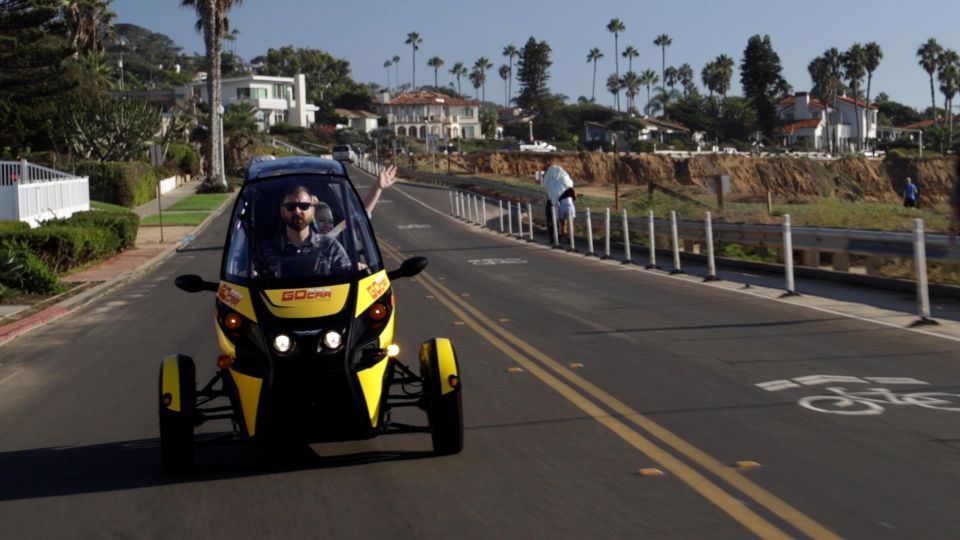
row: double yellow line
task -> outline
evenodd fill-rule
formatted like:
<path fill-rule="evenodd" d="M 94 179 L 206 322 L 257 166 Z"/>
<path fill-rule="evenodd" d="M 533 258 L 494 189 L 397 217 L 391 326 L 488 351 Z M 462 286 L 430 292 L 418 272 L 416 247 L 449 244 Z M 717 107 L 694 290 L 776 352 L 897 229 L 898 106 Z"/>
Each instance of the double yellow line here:
<path fill-rule="evenodd" d="M 760 538 L 787 539 L 790 535 L 750 509 L 735 497 L 686 463 L 665 450 L 639 431 L 618 419 L 622 418 L 638 427 L 704 470 L 725 482 L 804 534 L 812 538 L 835 539 L 840 537 L 822 525 L 714 458 L 638 412 L 508 331 L 425 272 L 418 275 L 418 282 L 432 295 L 475 332 L 567 400 L 678 478 Z M 382 241 L 380 248 L 399 263 L 404 257 L 400 252 Z M 591 398 L 609 408 L 613 415 L 596 404 Z"/>

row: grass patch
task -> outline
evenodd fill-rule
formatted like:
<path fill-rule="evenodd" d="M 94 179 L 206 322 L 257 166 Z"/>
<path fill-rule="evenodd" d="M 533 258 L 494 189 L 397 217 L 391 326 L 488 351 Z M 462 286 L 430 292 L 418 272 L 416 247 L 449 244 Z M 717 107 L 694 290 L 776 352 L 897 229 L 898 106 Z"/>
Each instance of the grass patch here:
<path fill-rule="evenodd" d="M 91 209 L 101 210 L 116 211 L 130 211 L 130 209 L 126 207 L 119 205 L 109 203 L 100 201 L 91 200 L 90 205 Z"/>
<path fill-rule="evenodd" d="M 178 212 L 212 211 L 217 209 L 230 195 L 225 193 L 211 193 L 207 194 L 198 194 L 189 196 L 169 206 L 165 211 Z"/>
<path fill-rule="evenodd" d="M 164 211 L 162 220 L 163 225 L 176 226 L 196 226 L 203 222 L 209 214 L 209 212 L 170 212 Z M 160 215 L 151 215 L 142 219 L 140 225 L 160 225 Z"/>

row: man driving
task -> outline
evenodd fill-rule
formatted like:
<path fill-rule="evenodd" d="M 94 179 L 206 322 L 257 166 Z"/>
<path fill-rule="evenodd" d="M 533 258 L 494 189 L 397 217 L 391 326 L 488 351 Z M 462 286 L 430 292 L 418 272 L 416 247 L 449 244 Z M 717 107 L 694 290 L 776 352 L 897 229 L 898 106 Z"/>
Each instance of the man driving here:
<path fill-rule="evenodd" d="M 280 206 L 280 216 L 285 229 L 276 242 L 266 246 L 265 254 L 270 270 L 278 277 L 303 277 L 304 265 L 313 263 L 309 273 L 321 274 L 347 272 L 353 270 L 353 264 L 343 246 L 334 238 L 326 235 L 332 228 L 333 215 L 327 203 L 320 202 L 305 186 L 298 186 L 286 191 Z M 293 266 L 286 261 L 297 260 L 297 276 L 282 275 L 291 273 Z M 325 223 L 317 226 L 316 221 L 318 209 Z"/>

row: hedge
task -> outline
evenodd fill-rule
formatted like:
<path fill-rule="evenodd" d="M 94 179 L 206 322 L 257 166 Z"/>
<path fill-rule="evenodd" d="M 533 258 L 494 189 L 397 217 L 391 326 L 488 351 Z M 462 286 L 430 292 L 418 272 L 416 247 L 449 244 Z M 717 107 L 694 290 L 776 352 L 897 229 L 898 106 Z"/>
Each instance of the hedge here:
<path fill-rule="evenodd" d="M 186 144 L 174 143 L 169 145 L 168 150 L 168 161 L 174 162 L 181 173 L 195 176 L 201 173 L 201 161 L 200 157 L 193 147 Z"/>
<path fill-rule="evenodd" d="M 0 234 L 0 243 L 24 248 L 34 253 L 55 273 L 61 273 L 84 264 L 107 257 L 119 251 L 121 240 L 112 230 L 93 226 L 80 227 L 73 225 L 54 223 L 26 231 Z"/>
<path fill-rule="evenodd" d="M 147 163 L 139 162 L 107 162 L 83 161 L 78 164 L 77 171 L 80 176 L 90 176 L 90 195 L 92 199 L 128 207 L 135 207 L 143 204 L 155 198 L 158 180 L 154 168 Z"/>
<path fill-rule="evenodd" d="M 59 224 L 102 228 L 110 230 L 119 240 L 118 249 L 120 251 L 134 247 L 139 227 L 139 216 L 133 212 L 127 211 L 101 210 L 92 210 L 90 211 L 76 212 L 69 218 L 62 220 L 57 220 Z"/>

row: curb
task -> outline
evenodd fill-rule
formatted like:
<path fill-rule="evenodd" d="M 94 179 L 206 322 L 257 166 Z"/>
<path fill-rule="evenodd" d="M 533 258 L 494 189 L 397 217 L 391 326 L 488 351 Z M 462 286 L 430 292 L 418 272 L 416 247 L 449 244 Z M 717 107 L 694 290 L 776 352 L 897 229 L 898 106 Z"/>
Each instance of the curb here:
<path fill-rule="evenodd" d="M 110 280 L 106 281 L 79 294 L 22 319 L 0 327 L 0 347 L 4 346 L 15 338 L 37 328 L 52 322 L 71 312 L 79 309 L 99 298 L 147 274 L 178 252 L 183 245 L 192 241 L 195 236 L 199 234 L 232 203 L 236 193 L 233 193 L 215 210 L 183 239 L 171 245 L 139 267 L 127 271 Z"/>

